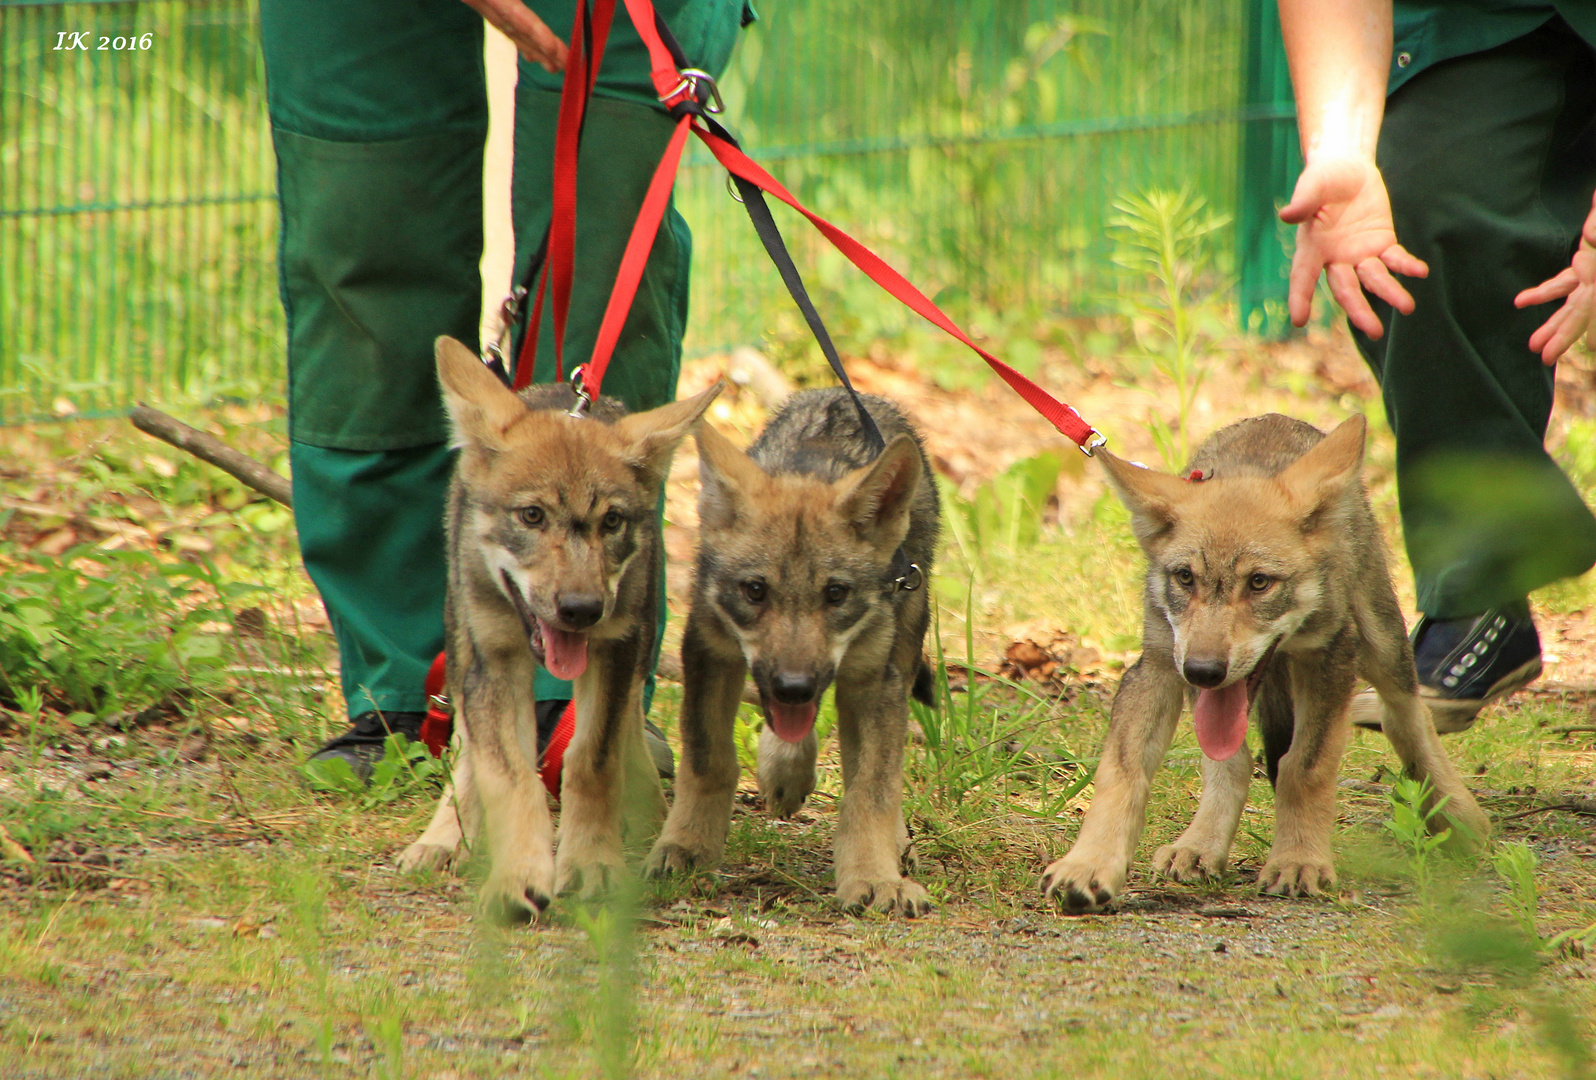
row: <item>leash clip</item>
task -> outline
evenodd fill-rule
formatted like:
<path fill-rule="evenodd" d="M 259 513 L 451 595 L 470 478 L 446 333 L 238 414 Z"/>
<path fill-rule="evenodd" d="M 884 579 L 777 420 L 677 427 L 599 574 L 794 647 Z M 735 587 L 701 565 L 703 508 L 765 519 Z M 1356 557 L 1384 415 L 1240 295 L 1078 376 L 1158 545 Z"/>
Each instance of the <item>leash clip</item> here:
<path fill-rule="evenodd" d="M 1089 437 L 1087 441 L 1077 445 L 1081 452 L 1090 458 L 1095 456 L 1095 450 L 1106 445 L 1108 440 L 1102 433 L 1095 428 L 1091 428 Z"/>
<path fill-rule="evenodd" d="M 592 401 L 592 397 L 585 384 L 585 365 L 579 365 L 572 369 L 569 378 L 569 385 L 577 399 L 565 415 L 574 418 L 585 418 Z"/>
<path fill-rule="evenodd" d="M 918 563 L 910 563 L 907 572 L 893 580 L 894 591 L 912 592 L 920 588 L 924 582 L 924 572 Z"/>
<path fill-rule="evenodd" d="M 697 104 L 704 113 L 718 115 L 724 111 L 724 104 L 715 78 L 705 71 L 693 68 L 684 68 L 679 71 L 680 81 L 666 94 L 660 95 L 659 100 L 673 111 L 684 103 L 679 100 L 684 95 Z M 707 88 L 708 94 L 707 101 L 702 95 L 701 88 Z"/>

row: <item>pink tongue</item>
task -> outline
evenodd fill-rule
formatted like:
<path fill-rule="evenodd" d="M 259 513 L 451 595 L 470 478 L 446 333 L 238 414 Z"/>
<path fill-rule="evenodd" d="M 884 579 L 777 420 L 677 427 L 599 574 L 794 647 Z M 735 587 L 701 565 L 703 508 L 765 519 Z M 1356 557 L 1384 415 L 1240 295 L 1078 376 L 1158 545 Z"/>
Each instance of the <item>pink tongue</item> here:
<path fill-rule="evenodd" d="M 1194 716 L 1197 738 L 1201 749 L 1208 758 L 1218 761 L 1229 760 L 1244 745 L 1248 719 L 1248 698 L 1245 680 L 1240 680 L 1224 688 L 1199 690 L 1194 709 Z"/>
<path fill-rule="evenodd" d="M 545 666 L 551 675 L 561 679 L 574 680 L 585 671 L 587 664 L 587 638 L 585 634 L 560 630 L 543 620 L 539 619 L 539 628 L 544 642 Z"/>
<path fill-rule="evenodd" d="M 817 712 L 817 701 L 812 701 L 801 705 L 789 705 L 772 702 L 766 702 L 766 710 L 772 728 L 779 738 L 790 743 L 799 743 L 807 736 L 813 727 Z"/>

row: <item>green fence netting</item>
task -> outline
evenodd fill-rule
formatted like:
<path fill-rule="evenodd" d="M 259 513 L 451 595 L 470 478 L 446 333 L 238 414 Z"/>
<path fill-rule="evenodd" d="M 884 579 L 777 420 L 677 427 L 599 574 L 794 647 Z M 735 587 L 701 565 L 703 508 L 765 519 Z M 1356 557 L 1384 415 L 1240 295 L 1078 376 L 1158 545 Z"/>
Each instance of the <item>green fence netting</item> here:
<path fill-rule="evenodd" d="M 964 0 L 768 0 L 722 84 L 729 123 L 756 156 L 813 208 L 858 235 L 963 318 L 988 325 L 1023 316 L 1097 311 L 1118 286 L 1105 224 L 1116 197 L 1154 186 L 1185 187 L 1234 220 L 1237 258 L 1223 260 L 1255 328 L 1277 315 L 1283 253 L 1272 210 L 1287 191 L 1296 152 L 1271 0 Z M 278 383 L 284 331 L 276 294 L 274 180 L 253 0 L 102 0 L 94 3 L 0 0 L 0 421 L 114 411 L 133 401 L 253 394 Z M 691 348 L 697 351 L 779 337 L 798 323 L 720 173 L 696 146 L 678 188 L 678 203 L 696 231 Z M 818 301 L 844 342 L 908 332 L 909 318 L 839 261 L 795 216 L 781 219 Z"/>

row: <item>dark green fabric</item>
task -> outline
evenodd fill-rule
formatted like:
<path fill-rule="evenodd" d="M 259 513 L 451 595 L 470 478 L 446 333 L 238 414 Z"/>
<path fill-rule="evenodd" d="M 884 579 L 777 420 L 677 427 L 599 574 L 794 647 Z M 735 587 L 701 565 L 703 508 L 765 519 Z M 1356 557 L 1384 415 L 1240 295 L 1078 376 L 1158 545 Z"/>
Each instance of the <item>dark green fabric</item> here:
<path fill-rule="evenodd" d="M 724 70 L 741 28 L 753 15 L 742 0 L 655 0 L 654 9 L 664 18 L 691 65 L 718 78 Z M 649 55 L 627 13 L 623 0 L 618 0 L 594 93 L 657 108 L 656 91 L 651 80 Z M 575 0 L 552 0 L 531 5 L 557 35 L 569 43 L 574 22 Z M 519 70 L 519 88 L 559 92 L 563 75 L 550 73 L 522 59 Z"/>
<path fill-rule="evenodd" d="M 1596 0 L 1393 0 L 1394 37 L 1392 63 L 1388 86 L 1391 93 L 1422 71 L 1441 61 L 1486 51 L 1522 37 L 1559 15 L 1588 43 L 1596 46 Z"/>
<path fill-rule="evenodd" d="M 1396 436 L 1400 508 L 1421 611 L 1438 618 L 1469 616 L 1514 600 L 1554 580 L 1582 573 L 1596 560 L 1596 520 L 1542 446 L 1553 396 L 1553 374 L 1526 343 L 1558 304 L 1515 310 L 1513 296 L 1568 267 L 1596 184 L 1596 53 L 1565 27 L 1554 23 L 1497 49 L 1435 65 L 1390 97 L 1377 157 L 1391 197 L 1397 236 L 1431 268 L 1426 279 L 1403 279 L 1418 305 L 1410 316 L 1370 298 L 1388 331 L 1379 342 L 1353 335 L 1381 383 L 1389 419 Z"/>
<path fill-rule="evenodd" d="M 382 142 L 324 140 L 275 129 L 282 222 L 279 268 L 289 336 L 289 433 L 296 442 L 359 451 L 403 448 L 443 442 L 448 434 L 436 382 L 433 340 L 445 332 L 475 347 L 480 309 L 482 131 L 455 131 Z"/>
<path fill-rule="evenodd" d="M 351 716 L 371 710 L 419 712 L 426 709 L 423 685 L 430 661 L 443 648 L 444 553 L 443 504 L 455 456 L 444 444 L 378 452 L 353 452 L 290 442 L 295 517 L 304 562 L 325 603 L 339 647 L 342 688 Z"/>

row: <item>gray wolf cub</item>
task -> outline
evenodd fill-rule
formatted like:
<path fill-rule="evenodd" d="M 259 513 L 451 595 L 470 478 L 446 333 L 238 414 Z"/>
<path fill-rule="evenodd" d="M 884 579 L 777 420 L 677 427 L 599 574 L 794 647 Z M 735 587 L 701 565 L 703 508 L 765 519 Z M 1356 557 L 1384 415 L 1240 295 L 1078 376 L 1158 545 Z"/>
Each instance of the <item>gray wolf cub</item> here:
<path fill-rule="evenodd" d="M 446 670 L 463 752 L 428 830 L 400 856 L 402 869 L 445 864 L 465 835 L 483 831 L 492 866 L 481 895 L 485 909 L 503 919 L 533 919 L 557 892 L 599 893 L 624 869 L 621 834 L 652 835 L 664 814 L 663 793 L 644 744 L 641 689 L 654 650 L 662 549 L 657 507 L 670 456 L 721 388 L 633 416 L 607 397 L 595 400 L 584 419 L 565 415 L 577 397 L 563 384 L 510 392 L 465 346 L 447 337 L 437 340 L 438 373 L 460 455 L 447 502 Z M 564 759 L 558 851 L 538 767 L 533 676 L 537 665 L 575 682 L 575 730 Z"/>
<path fill-rule="evenodd" d="M 1331 851 L 1337 773 L 1349 729 L 1348 708 L 1357 678 L 1369 680 L 1382 702 L 1384 728 L 1409 775 L 1430 780 L 1448 823 L 1459 838 L 1483 842 L 1490 827 L 1442 747 L 1419 696 L 1413 658 L 1387 567 L 1385 549 L 1360 480 L 1366 422 L 1355 415 L 1326 436 L 1308 424 L 1272 414 L 1238 422 L 1214 434 L 1195 451 L 1185 478 L 1154 472 L 1100 451 L 1110 481 L 1132 514 L 1133 530 L 1148 559 L 1142 656 L 1126 673 L 1114 700 L 1093 799 L 1073 848 L 1044 871 L 1041 888 L 1074 912 L 1102 908 L 1121 890 L 1142 829 L 1151 779 L 1169 746 L 1184 701 L 1191 700 L 1202 761 L 1203 790 L 1194 819 L 1179 839 L 1154 853 L 1154 868 L 1177 881 L 1216 875 L 1224 869 L 1248 792 L 1253 760 L 1245 745 L 1249 711 L 1255 711 L 1276 803 L 1276 835 L 1258 882 L 1267 893 L 1312 895 L 1335 883 Z"/>
<path fill-rule="evenodd" d="M 844 907 L 920 915 L 931 909 L 927 890 L 900 873 L 909 840 L 902 816 L 902 768 L 910 692 L 929 699 L 930 681 L 921 649 L 930 618 L 927 582 L 940 521 L 936 491 L 920 441 L 903 413 L 883 398 L 862 398 L 887 443 L 878 456 L 867 444 L 855 406 L 842 389 L 794 394 L 746 454 L 706 424 L 697 431 L 702 484 L 697 575 L 683 643 L 682 762 L 665 828 L 644 866 L 657 876 L 716 863 L 723 853 L 739 771 L 733 722 L 746 676 L 751 671 L 766 716 L 759 747 L 758 780 L 769 809 L 780 817 L 794 814 L 814 788 L 817 707 L 827 687 L 835 683 L 844 790 L 834 845 L 837 894 Z"/>

